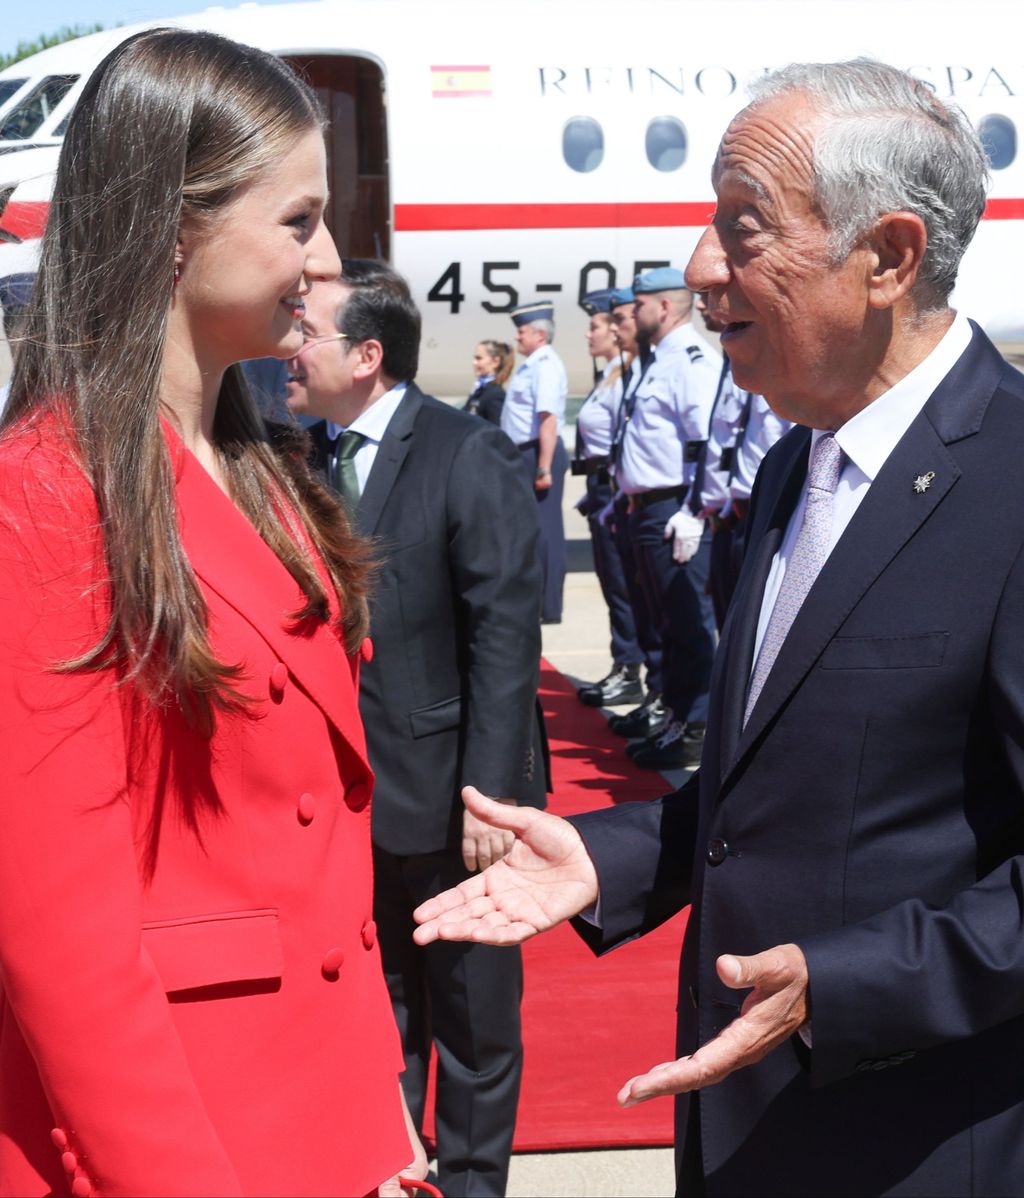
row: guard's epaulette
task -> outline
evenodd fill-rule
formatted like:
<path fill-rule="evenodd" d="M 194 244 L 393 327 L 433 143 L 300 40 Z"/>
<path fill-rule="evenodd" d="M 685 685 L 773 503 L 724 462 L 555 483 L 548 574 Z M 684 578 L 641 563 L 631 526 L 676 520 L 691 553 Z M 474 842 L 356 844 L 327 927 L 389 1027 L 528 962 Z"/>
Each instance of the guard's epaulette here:
<path fill-rule="evenodd" d="M 702 360 L 703 356 L 702 350 L 696 345 L 691 345 L 686 347 L 686 350 L 692 362 Z"/>

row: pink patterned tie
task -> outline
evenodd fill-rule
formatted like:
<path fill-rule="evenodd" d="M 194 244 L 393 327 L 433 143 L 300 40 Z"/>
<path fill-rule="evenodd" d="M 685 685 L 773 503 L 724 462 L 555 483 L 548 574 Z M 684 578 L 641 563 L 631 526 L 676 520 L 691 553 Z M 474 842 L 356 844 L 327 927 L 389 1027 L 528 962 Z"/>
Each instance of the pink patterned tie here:
<path fill-rule="evenodd" d="M 831 533 L 834 491 L 838 483 L 844 453 L 836 441 L 833 433 L 829 432 L 819 438 L 814 448 L 809 470 L 807 496 L 802 525 L 764 636 L 751 681 L 744 719 L 746 724 L 792 624 L 827 557 Z"/>

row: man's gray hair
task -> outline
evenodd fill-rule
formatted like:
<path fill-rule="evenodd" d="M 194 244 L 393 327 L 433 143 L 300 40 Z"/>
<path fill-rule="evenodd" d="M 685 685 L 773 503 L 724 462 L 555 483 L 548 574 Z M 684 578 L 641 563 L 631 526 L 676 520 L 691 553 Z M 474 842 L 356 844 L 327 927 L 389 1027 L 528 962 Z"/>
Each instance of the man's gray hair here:
<path fill-rule="evenodd" d="M 531 326 L 543 332 L 546 336 L 546 343 L 550 344 L 553 342 L 555 334 L 555 323 L 551 320 L 542 318 L 528 322 Z"/>
<path fill-rule="evenodd" d="M 794 64 L 758 79 L 750 88 L 754 105 L 787 92 L 807 93 L 828 118 L 814 141 L 814 200 L 830 230 L 830 249 L 835 265 L 844 260 L 875 221 L 886 212 L 909 211 L 919 216 L 927 228 L 928 244 L 913 295 L 921 311 L 944 307 L 955 283 L 960 260 L 973 236 L 984 209 L 988 177 L 986 157 L 979 139 L 961 109 L 941 103 L 927 84 L 894 67 L 866 58 L 840 63 Z"/>

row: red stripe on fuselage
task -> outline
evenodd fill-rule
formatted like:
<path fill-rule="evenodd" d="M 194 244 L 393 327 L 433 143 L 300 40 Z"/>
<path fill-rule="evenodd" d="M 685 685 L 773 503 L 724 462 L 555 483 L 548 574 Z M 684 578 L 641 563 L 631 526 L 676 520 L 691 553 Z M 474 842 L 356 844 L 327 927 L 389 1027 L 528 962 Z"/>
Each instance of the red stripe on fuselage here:
<path fill-rule="evenodd" d="M 714 201 L 701 202 L 633 203 L 445 204 L 395 204 L 395 232 L 441 232 L 528 229 L 704 227 L 710 222 L 714 208 Z M 988 201 L 982 219 L 995 220 L 1024 219 L 1024 199 L 996 198 Z"/>
<path fill-rule="evenodd" d="M 682 203 L 498 204 L 396 204 L 395 209 L 395 232 L 440 232 L 535 229 L 704 227 L 710 221 L 714 206 L 712 201 Z M 40 237 L 45 227 L 49 206 L 46 201 L 11 201 L 7 206 L 0 221 L 0 226 L 25 241 Z M 987 202 L 983 220 L 1024 220 L 1024 198 L 993 198 Z"/>

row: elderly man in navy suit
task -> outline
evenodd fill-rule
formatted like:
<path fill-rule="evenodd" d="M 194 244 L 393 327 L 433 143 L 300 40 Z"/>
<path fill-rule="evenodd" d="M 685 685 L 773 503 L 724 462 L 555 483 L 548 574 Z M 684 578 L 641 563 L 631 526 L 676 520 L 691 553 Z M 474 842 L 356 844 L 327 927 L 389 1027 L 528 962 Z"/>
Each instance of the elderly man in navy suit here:
<path fill-rule="evenodd" d="M 418 936 L 516 941 L 570 916 L 598 952 L 642 934 L 693 901 L 681 968 L 679 1057 L 625 1083 L 623 1104 L 678 1093 L 679 1190 L 720 1195 L 1024 1194 L 1024 472 L 1024 382 L 976 327 L 948 306 L 959 262 L 985 208 L 985 154 L 967 120 L 909 74 L 865 59 L 854 63 L 793 66 L 760 80 L 753 101 L 728 127 L 713 168 L 718 209 L 687 267 L 689 286 L 707 293 L 739 386 L 764 394 L 778 414 L 799 424 L 765 457 L 752 498 L 746 559 L 717 656 L 702 769 L 674 796 L 563 821 L 469 797 L 471 809 L 519 836 L 510 856 L 470 884 L 421 908 Z"/>

